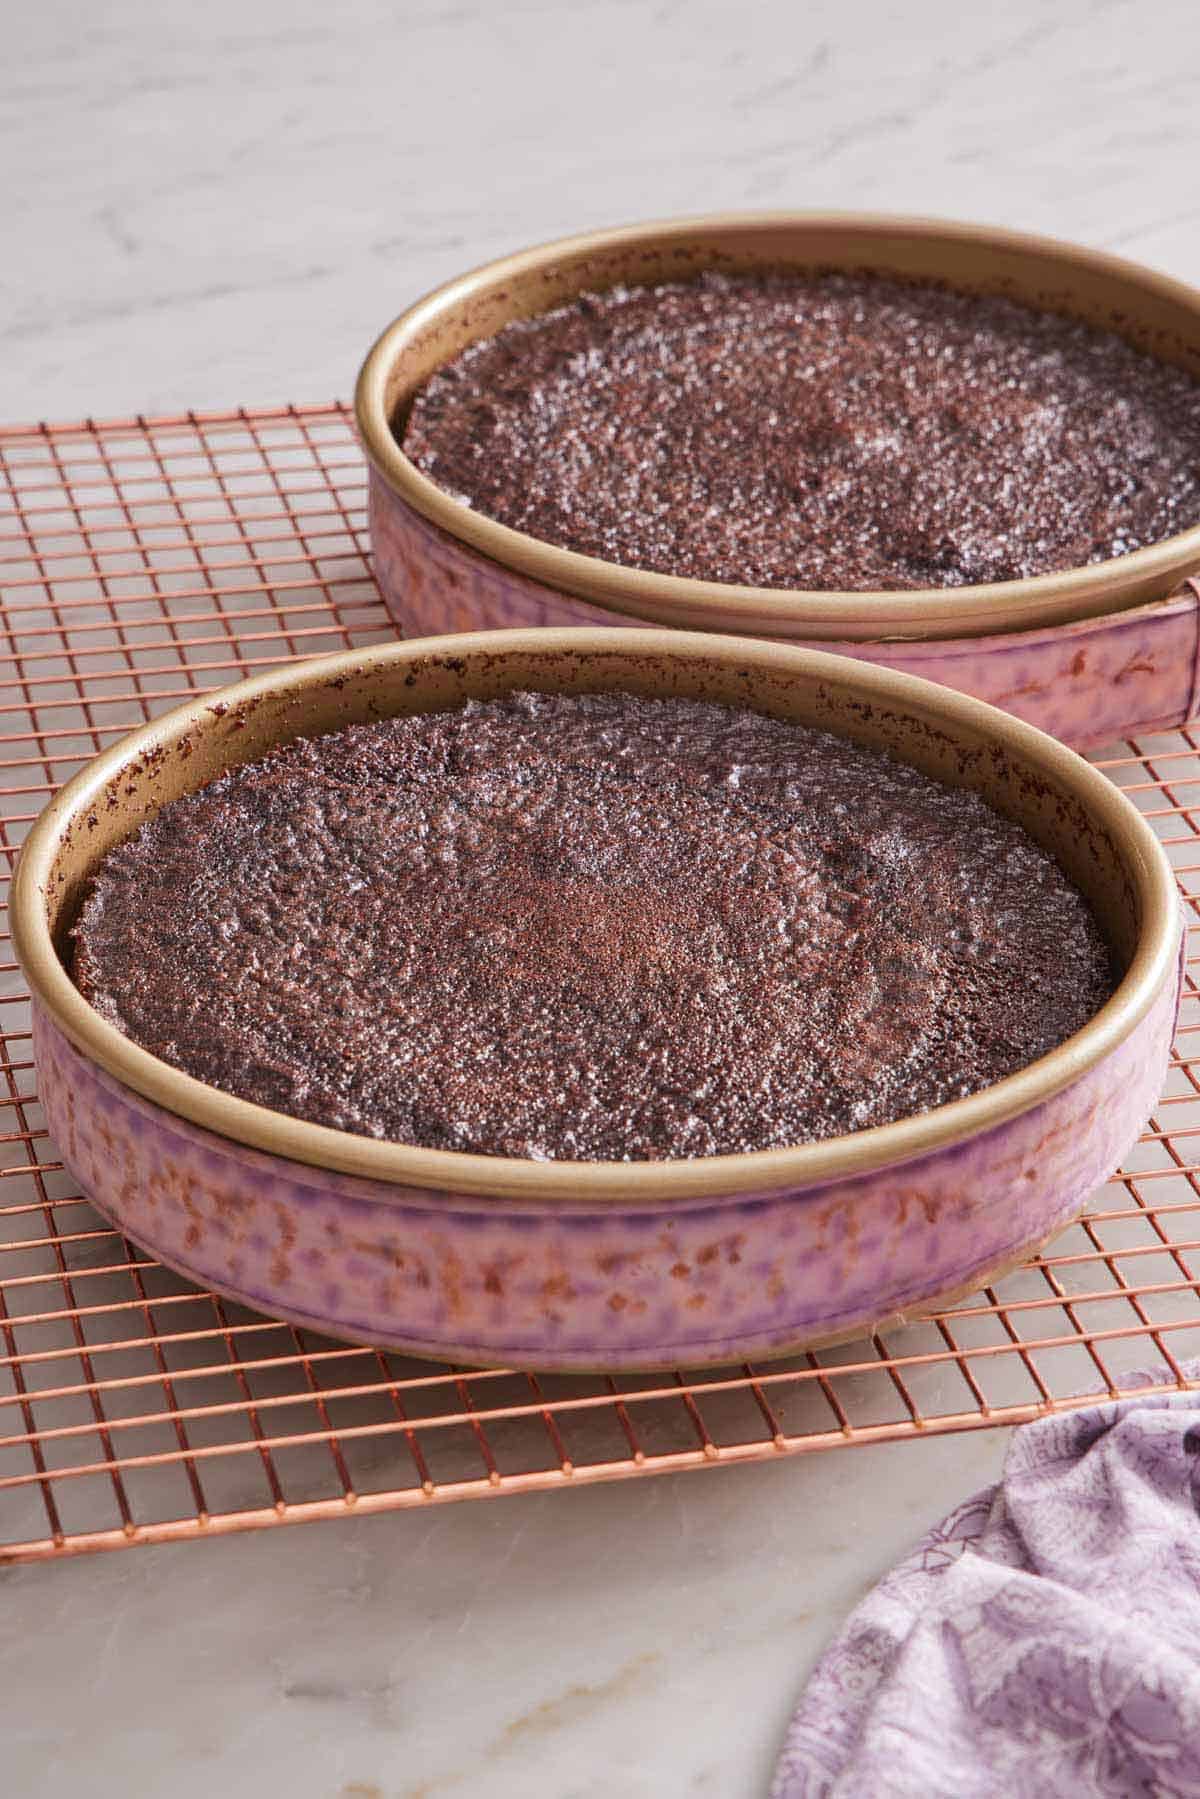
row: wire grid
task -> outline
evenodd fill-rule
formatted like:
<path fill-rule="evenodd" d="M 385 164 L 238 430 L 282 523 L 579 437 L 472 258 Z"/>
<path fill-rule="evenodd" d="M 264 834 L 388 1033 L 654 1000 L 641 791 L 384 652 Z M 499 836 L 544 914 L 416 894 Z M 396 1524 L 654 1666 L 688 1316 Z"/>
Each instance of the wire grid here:
<path fill-rule="evenodd" d="M 4 932 L 0 944 L 0 1563 L 747 1460 L 1018 1422 L 1095 1397 L 1135 1394 L 1154 1380 L 1187 1385 L 1186 1359 L 1200 1355 L 1200 1160 L 1200 996 L 1189 968 L 1177 1047 L 1161 1103 L 1128 1163 L 1044 1256 L 950 1311 L 846 1347 L 755 1366 L 614 1379 L 431 1365 L 325 1339 L 229 1303 L 166 1270 L 105 1223 L 77 1192 L 44 1125 L 32 1068 L 27 999 Z M 0 430 L 0 879 L 49 794 L 102 747 L 167 706 L 282 660 L 381 641 L 392 635 L 366 556 L 364 471 L 346 408 L 333 405 Z M 1120 747 L 1097 760 L 1151 820 L 1174 861 L 1194 932 L 1200 888 L 1200 739 L 1188 729 Z"/>

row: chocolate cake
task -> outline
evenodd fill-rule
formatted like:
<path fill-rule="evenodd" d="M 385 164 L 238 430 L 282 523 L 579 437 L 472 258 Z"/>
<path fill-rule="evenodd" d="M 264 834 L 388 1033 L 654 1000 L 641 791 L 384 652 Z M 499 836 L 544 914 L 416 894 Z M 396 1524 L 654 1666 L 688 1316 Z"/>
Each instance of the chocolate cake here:
<path fill-rule="evenodd" d="M 971 1093 L 1030 1063 L 1083 1025 L 1112 992 L 1117 972 L 1088 904 L 1023 830 L 966 791 L 948 788 L 884 755 L 810 729 L 694 700 L 518 694 L 445 714 L 375 722 L 283 748 L 166 807 L 101 864 L 75 927 L 75 976 L 86 999 L 139 1045 L 198 1079 L 296 1117 L 378 1138 L 493 1155 L 574 1160 L 684 1158 L 802 1143 L 885 1123 Z"/>
<path fill-rule="evenodd" d="M 628 567 L 722 582 L 812 590 L 899 590 L 1015 580 L 1122 556 L 1200 522 L 1200 385 L 1184 372 L 1138 352 L 1117 336 L 1009 301 L 865 274 L 706 276 L 694 282 L 586 294 L 550 314 L 511 324 L 437 370 L 397 426 L 406 453 L 424 473 L 467 506 L 541 540 Z"/>

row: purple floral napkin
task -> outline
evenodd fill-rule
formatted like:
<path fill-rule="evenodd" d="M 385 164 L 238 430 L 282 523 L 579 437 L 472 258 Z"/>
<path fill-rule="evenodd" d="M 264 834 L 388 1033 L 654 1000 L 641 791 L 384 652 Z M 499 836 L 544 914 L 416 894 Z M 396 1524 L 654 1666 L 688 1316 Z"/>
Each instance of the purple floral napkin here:
<path fill-rule="evenodd" d="M 1087 1795 L 1200 1795 L 1200 1394 L 1171 1391 L 1038 1421 L 1014 1433 L 1001 1482 L 958 1507 L 857 1609 L 816 1670 L 790 1728 L 771 1799 L 920 1795 L 922 1799 L 1035 1799 Z"/>

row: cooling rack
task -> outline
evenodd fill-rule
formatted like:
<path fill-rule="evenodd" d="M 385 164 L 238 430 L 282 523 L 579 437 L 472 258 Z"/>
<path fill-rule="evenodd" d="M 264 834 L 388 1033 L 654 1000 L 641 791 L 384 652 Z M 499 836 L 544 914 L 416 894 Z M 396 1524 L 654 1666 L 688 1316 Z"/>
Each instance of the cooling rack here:
<path fill-rule="evenodd" d="M 108 1226 L 79 1196 L 42 1121 L 31 1057 L 27 1001 L 5 930 L 0 945 L 0 1563 L 738 1462 L 1009 1423 L 1156 1383 L 1189 1384 L 1181 1365 L 1200 1354 L 1200 1144 L 1200 998 L 1189 970 L 1177 1047 L 1160 1105 L 1125 1168 L 1046 1254 L 953 1310 L 850 1346 L 767 1364 L 615 1380 L 424 1364 L 320 1338 L 230 1304 L 167 1271 Z M 53 790 L 101 747 L 171 704 L 289 658 L 367 644 L 391 635 L 366 555 L 364 471 L 345 407 L 316 406 L 0 429 L 0 875 L 5 881 L 24 833 Z M 1096 760 L 1152 821 L 1175 865 L 1193 928 L 1200 887 L 1200 740 L 1188 729 L 1119 746 Z"/>

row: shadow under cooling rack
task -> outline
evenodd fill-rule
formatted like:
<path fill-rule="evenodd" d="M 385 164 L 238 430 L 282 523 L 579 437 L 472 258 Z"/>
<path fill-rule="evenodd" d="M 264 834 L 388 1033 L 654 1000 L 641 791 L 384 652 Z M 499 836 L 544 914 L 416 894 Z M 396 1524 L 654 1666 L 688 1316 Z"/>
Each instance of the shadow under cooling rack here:
<path fill-rule="evenodd" d="M 0 945 L 0 1563 L 312 1519 L 703 1466 L 1021 1421 L 1098 1396 L 1134 1394 L 1152 1381 L 1186 1385 L 1180 1364 L 1200 1355 L 1200 1162 L 1200 1006 L 1191 968 L 1168 1088 L 1129 1163 L 1046 1255 L 951 1311 L 846 1347 L 759 1366 L 614 1380 L 439 1367 L 321 1339 L 229 1304 L 167 1271 L 106 1225 L 77 1194 L 45 1129 L 31 1062 L 27 998 L 4 931 Z M 366 557 L 364 470 L 345 408 L 325 406 L 0 430 L 0 876 L 5 882 L 24 833 L 56 787 L 116 736 L 176 702 L 289 658 L 363 645 L 392 636 Z M 1193 920 L 1200 887 L 1200 741 L 1187 730 L 1120 747 L 1097 760 L 1152 821 L 1172 858 Z"/>

